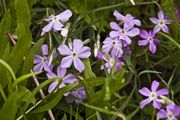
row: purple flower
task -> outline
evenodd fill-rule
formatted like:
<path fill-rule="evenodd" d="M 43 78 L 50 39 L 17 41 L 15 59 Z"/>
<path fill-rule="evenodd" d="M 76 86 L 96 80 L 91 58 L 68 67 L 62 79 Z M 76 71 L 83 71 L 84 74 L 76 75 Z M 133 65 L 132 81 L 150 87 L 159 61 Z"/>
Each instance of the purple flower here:
<path fill-rule="evenodd" d="M 71 84 L 77 81 L 76 77 L 74 76 L 76 75 L 70 74 L 66 75 L 66 71 L 67 73 L 66 69 L 62 68 L 59 66 L 57 69 L 57 74 L 56 74 L 52 72 L 49 72 L 45 75 L 49 78 L 53 78 L 60 77 L 58 78 L 62 80 L 62 82 L 59 86 L 58 89 L 59 87 L 59 89 L 63 87 L 67 84 Z M 48 89 L 48 91 L 49 93 L 54 90 L 59 83 L 58 80 L 54 80 L 50 85 Z M 66 96 L 70 93 L 66 93 L 66 94 L 63 95 Z M 57 91 L 56 89 L 55 92 Z"/>
<path fill-rule="evenodd" d="M 67 32 L 68 32 L 67 28 L 63 28 L 64 26 L 64 25 L 63 23 L 68 21 L 71 16 L 72 16 L 72 12 L 69 10 L 65 10 L 65 11 L 55 16 L 53 15 L 52 15 L 46 20 L 50 21 L 49 24 L 45 26 L 42 30 L 41 36 L 42 35 L 43 35 L 48 32 L 52 29 L 56 32 L 57 31 L 61 31 L 61 35 L 65 37 L 67 36 Z"/>
<path fill-rule="evenodd" d="M 112 67 L 113 69 L 113 67 L 116 62 L 115 71 L 116 72 L 120 70 L 122 65 L 123 65 L 123 62 L 121 58 L 117 58 L 117 61 L 116 59 L 116 55 L 112 53 L 111 55 L 107 54 L 103 55 L 105 54 L 99 51 L 97 56 L 100 60 L 104 60 L 106 63 L 100 67 L 102 68 L 100 69 L 104 69 L 104 66 L 108 71 L 110 74 Z"/>
<path fill-rule="evenodd" d="M 177 116 L 179 116 L 180 114 L 180 107 L 173 104 L 169 104 L 166 106 L 166 110 L 162 109 L 157 113 L 157 117 L 160 119 L 165 119 L 166 118 L 168 120 L 178 120 Z"/>
<path fill-rule="evenodd" d="M 155 53 L 157 48 L 156 47 L 159 42 L 159 40 L 155 38 L 154 39 L 155 35 L 154 31 L 151 31 L 150 29 L 149 34 L 147 31 L 143 30 L 140 32 L 140 37 L 144 39 L 143 40 L 139 40 L 138 43 L 139 46 L 144 46 L 148 44 L 149 42 L 149 50 L 154 54 Z"/>
<path fill-rule="evenodd" d="M 74 67 L 80 72 L 82 72 L 84 69 L 84 65 L 82 61 L 81 62 L 80 58 L 88 58 L 91 54 L 90 49 L 89 47 L 85 47 L 84 48 L 83 43 L 82 41 L 78 39 L 75 39 L 73 40 L 72 49 L 67 46 L 68 45 L 63 44 L 58 47 L 58 50 L 61 55 L 65 56 L 67 56 L 63 58 L 61 62 L 61 65 L 59 65 L 63 68 L 69 68 L 72 64 L 73 62 Z"/>
<path fill-rule="evenodd" d="M 168 33 L 169 33 L 169 30 L 166 24 L 170 24 L 171 22 L 171 20 L 166 19 L 164 15 L 163 11 L 159 11 L 158 14 L 158 19 L 156 18 L 150 18 L 151 22 L 152 22 L 157 25 L 154 27 L 154 32 L 156 33 L 160 31 L 162 29 L 163 32 Z"/>
<path fill-rule="evenodd" d="M 124 46 L 126 46 L 130 44 L 131 44 L 132 40 L 131 41 L 130 37 L 135 37 L 133 36 L 139 35 L 140 31 L 138 28 L 131 28 L 133 29 L 125 27 L 123 29 L 121 28 L 120 27 L 117 23 L 113 22 L 111 22 L 110 25 L 113 30 L 114 31 L 111 31 L 109 35 L 110 35 L 111 38 L 116 38 L 121 39 L 125 41 Z"/>
<path fill-rule="evenodd" d="M 48 46 L 45 44 L 41 46 L 41 48 L 42 56 L 36 55 L 34 57 L 34 62 L 33 60 L 34 64 L 36 64 L 33 69 L 34 72 L 39 72 L 43 70 L 43 69 L 48 72 L 50 72 L 52 70 L 53 66 L 51 63 L 53 61 L 50 61 L 50 57 L 48 55 Z"/>
<path fill-rule="evenodd" d="M 105 53 L 109 53 L 111 51 L 112 53 L 116 53 L 114 54 L 119 57 L 122 56 L 123 52 L 122 48 L 122 44 L 121 41 L 120 41 L 116 38 L 113 39 L 109 37 L 107 37 L 103 42 L 104 45 L 102 47 L 102 51 Z"/>
<path fill-rule="evenodd" d="M 158 102 L 158 97 L 163 95 L 167 95 L 168 94 L 168 90 L 166 89 L 161 89 L 157 91 L 157 90 L 159 86 L 159 81 L 158 83 L 155 79 L 152 83 L 151 88 L 151 92 L 148 88 L 144 87 L 143 88 L 139 90 L 139 93 L 149 98 L 146 99 L 141 101 L 140 106 L 142 110 L 147 104 L 149 104 L 152 100 L 153 102 L 153 107 L 159 109 L 160 109 L 161 105 L 159 101 Z"/>
<path fill-rule="evenodd" d="M 141 22 L 137 19 L 136 19 L 130 14 L 126 14 L 128 15 L 124 16 L 117 11 L 115 10 L 113 14 L 116 18 L 118 20 L 123 22 L 124 23 L 124 27 L 131 28 L 135 27 L 134 26 L 134 25 L 141 26 Z"/>
<path fill-rule="evenodd" d="M 79 104 L 80 103 L 84 100 L 86 99 L 86 93 L 84 87 L 79 87 L 81 88 L 78 88 L 75 90 L 71 92 L 70 93 L 69 95 L 65 97 L 66 101 L 69 103 L 71 103 L 75 101 L 75 103 Z"/>

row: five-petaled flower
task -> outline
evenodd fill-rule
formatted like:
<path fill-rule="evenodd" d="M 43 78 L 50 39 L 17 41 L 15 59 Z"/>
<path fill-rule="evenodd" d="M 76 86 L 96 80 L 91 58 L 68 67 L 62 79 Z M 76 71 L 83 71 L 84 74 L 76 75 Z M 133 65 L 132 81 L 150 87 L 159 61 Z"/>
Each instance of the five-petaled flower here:
<path fill-rule="evenodd" d="M 140 37 L 144 39 L 143 40 L 139 40 L 138 43 L 139 46 L 144 46 L 148 44 L 149 42 L 149 50 L 154 54 L 156 51 L 157 47 L 156 47 L 159 42 L 159 40 L 153 37 L 155 37 L 155 32 L 150 30 L 148 33 L 146 30 L 142 30 L 140 33 Z"/>
<path fill-rule="evenodd" d="M 124 27 L 128 28 L 132 28 L 135 26 L 133 25 L 141 26 L 141 24 L 140 20 L 134 18 L 131 14 L 126 14 L 128 15 L 124 16 L 117 11 L 115 10 L 113 14 L 116 18 L 118 20 L 123 22 Z"/>
<path fill-rule="evenodd" d="M 65 56 L 67 56 L 63 58 L 61 62 L 61 65 L 59 65 L 63 68 L 69 68 L 72 64 L 73 62 L 74 67 L 80 72 L 82 72 L 84 69 L 84 65 L 82 61 L 81 62 L 80 58 L 88 58 L 91 54 L 90 49 L 89 47 L 85 47 L 84 48 L 83 43 L 82 41 L 78 39 L 74 39 L 73 42 L 72 47 L 69 48 L 67 45 L 63 44 L 58 47 L 58 50 L 61 55 Z"/>
<path fill-rule="evenodd" d="M 166 110 L 162 109 L 159 109 L 161 110 L 157 113 L 157 117 L 160 119 L 165 119 L 166 118 L 168 120 L 178 120 L 177 116 L 179 116 L 180 114 L 180 107 L 175 105 L 176 104 L 171 104 L 173 103 L 169 104 L 166 106 Z"/>
<path fill-rule="evenodd" d="M 112 38 L 118 38 L 120 40 L 124 40 L 125 41 L 123 45 L 126 47 L 127 45 L 131 44 L 132 40 L 131 41 L 130 37 L 136 37 L 134 36 L 139 35 L 140 31 L 138 28 L 132 28 L 124 27 L 123 29 L 115 22 L 111 22 L 110 25 L 113 30 L 113 31 L 110 32 L 109 36 Z"/>
<path fill-rule="evenodd" d="M 65 11 L 55 16 L 53 15 L 52 15 L 46 20 L 50 21 L 48 25 L 45 26 L 42 30 L 41 36 L 42 35 L 43 35 L 48 32 L 52 29 L 56 32 L 57 31 L 61 31 L 61 35 L 65 37 L 67 36 L 68 30 L 68 29 L 64 27 L 64 23 L 67 22 L 72 15 L 72 12 L 69 10 L 65 10 Z"/>
<path fill-rule="evenodd" d="M 157 25 L 154 27 L 154 32 L 156 33 L 160 31 L 162 29 L 163 32 L 168 33 L 169 33 L 169 28 L 168 30 L 167 24 L 170 24 L 171 22 L 171 20 L 166 19 L 164 15 L 163 11 L 159 11 L 158 14 L 158 19 L 156 18 L 150 18 L 151 22 L 152 22 Z"/>
<path fill-rule="evenodd" d="M 50 72 L 52 70 L 53 66 L 51 63 L 53 62 L 50 60 L 50 56 L 47 54 L 49 54 L 48 51 L 48 45 L 45 44 L 41 46 L 41 48 L 42 56 L 36 55 L 34 57 L 34 62 L 33 60 L 34 64 L 37 64 L 33 67 L 33 71 L 35 72 L 39 72 L 43 70 L 43 69 L 48 72 Z"/>
<path fill-rule="evenodd" d="M 50 85 L 48 89 L 48 91 L 49 93 L 53 91 L 56 87 L 59 88 L 59 89 L 63 87 L 68 84 L 71 84 L 77 81 L 76 77 L 74 76 L 76 75 L 70 74 L 66 75 L 67 70 L 65 68 L 61 68 L 59 65 L 57 68 L 57 74 L 56 74 L 52 72 L 49 72 L 45 75 L 49 78 L 54 78 L 58 77 L 56 78 L 62 80 L 62 82 L 60 85 L 58 81 L 59 80 L 54 80 Z M 66 93 L 65 92 L 64 96 L 67 96 L 69 93 L 70 92 Z M 57 87 L 58 83 L 59 85 L 58 87 Z M 57 90 L 56 88 L 55 93 Z"/>
<path fill-rule="evenodd" d="M 151 92 L 148 88 L 144 87 L 143 88 L 139 90 L 139 93 L 149 98 L 146 99 L 141 101 L 140 106 L 142 110 L 147 104 L 149 104 L 152 100 L 153 102 L 153 107 L 159 109 L 160 109 L 161 105 L 159 101 L 158 102 L 158 97 L 160 96 L 167 95 L 169 93 L 167 89 L 163 89 L 157 90 L 159 86 L 159 81 L 158 83 L 155 79 L 152 83 L 151 88 Z"/>

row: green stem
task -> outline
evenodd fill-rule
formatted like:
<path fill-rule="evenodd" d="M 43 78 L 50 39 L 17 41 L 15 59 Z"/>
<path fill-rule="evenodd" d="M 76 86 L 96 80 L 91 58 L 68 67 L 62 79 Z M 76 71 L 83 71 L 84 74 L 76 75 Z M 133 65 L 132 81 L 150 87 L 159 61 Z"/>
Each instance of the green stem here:
<path fill-rule="evenodd" d="M 159 32 L 159 34 L 167 38 L 173 43 L 175 44 L 173 45 L 175 45 L 179 48 L 180 48 L 180 44 L 173 39 L 173 38 L 166 34 L 161 32 Z"/>

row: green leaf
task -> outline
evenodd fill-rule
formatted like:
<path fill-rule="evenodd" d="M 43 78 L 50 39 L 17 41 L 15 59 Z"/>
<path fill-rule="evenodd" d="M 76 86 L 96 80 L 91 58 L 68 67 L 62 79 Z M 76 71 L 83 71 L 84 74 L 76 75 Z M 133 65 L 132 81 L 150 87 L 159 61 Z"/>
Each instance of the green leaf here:
<path fill-rule="evenodd" d="M 95 75 L 92 71 L 89 59 L 85 59 L 83 60 L 85 71 L 84 69 L 84 74 L 85 78 L 90 78 L 95 77 Z"/>
<path fill-rule="evenodd" d="M 146 73 L 153 73 L 158 74 L 156 73 L 161 73 L 161 72 L 150 70 L 143 70 L 145 71 L 141 71 L 138 75 L 139 76 Z"/>
<path fill-rule="evenodd" d="M 98 86 L 99 86 L 103 84 L 104 84 L 106 78 L 100 77 L 95 77 L 91 78 L 88 78 L 83 80 L 83 81 L 86 85 L 87 86 L 95 86 L 93 87 Z"/>

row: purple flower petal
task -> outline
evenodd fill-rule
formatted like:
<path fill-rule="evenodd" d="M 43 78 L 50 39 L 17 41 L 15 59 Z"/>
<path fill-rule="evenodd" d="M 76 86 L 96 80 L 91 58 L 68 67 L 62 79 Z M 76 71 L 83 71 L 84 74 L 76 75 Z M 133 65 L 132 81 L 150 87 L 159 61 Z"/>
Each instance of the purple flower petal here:
<path fill-rule="evenodd" d="M 145 96 L 149 97 L 149 96 L 151 92 L 148 88 L 144 87 L 143 88 L 139 90 L 139 94 L 140 93 Z"/>
<path fill-rule="evenodd" d="M 79 52 L 78 57 L 81 58 L 87 58 L 91 55 L 90 48 L 88 47 L 83 47 Z"/>
<path fill-rule="evenodd" d="M 156 25 L 153 30 L 155 33 L 159 32 L 161 29 L 162 28 L 158 25 Z"/>
<path fill-rule="evenodd" d="M 164 18 L 164 14 L 162 10 L 158 12 L 158 18 L 161 20 L 165 19 Z"/>
<path fill-rule="evenodd" d="M 110 22 L 110 24 L 111 28 L 118 31 L 121 30 L 121 29 L 117 23 L 115 22 Z"/>
<path fill-rule="evenodd" d="M 140 33 L 140 37 L 146 39 L 150 36 L 149 35 L 147 31 L 145 30 L 141 30 Z"/>
<path fill-rule="evenodd" d="M 57 71 L 57 75 L 61 77 L 62 79 L 64 77 L 67 71 L 65 68 L 60 68 L 62 67 L 58 66 Z"/>
<path fill-rule="evenodd" d="M 152 92 L 156 92 L 158 87 L 159 87 L 159 82 L 155 80 L 152 82 L 151 88 Z"/>
<path fill-rule="evenodd" d="M 126 33 L 128 36 L 133 37 L 137 35 L 139 35 L 140 31 L 138 28 L 134 28 L 132 29 Z"/>
<path fill-rule="evenodd" d="M 113 38 L 118 37 L 120 34 L 120 32 L 116 31 L 111 31 L 109 34 L 110 37 Z"/>
<path fill-rule="evenodd" d="M 162 26 L 162 31 L 166 33 L 169 33 L 169 30 L 167 26 L 165 25 Z"/>
<path fill-rule="evenodd" d="M 54 24 L 55 23 L 51 21 L 48 25 L 45 26 L 42 30 L 41 36 L 45 34 L 45 33 L 50 31 L 52 28 Z"/>
<path fill-rule="evenodd" d="M 76 75 L 70 74 L 69 74 L 63 78 L 63 83 L 67 84 L 71 84 L 77 81 L 76 77 L 74 76 Z"/>
<path fill-rule="evenodd" d="M 58 76 L 52 72 L 49 72 L 45 75 L 49 78 L 54 78 Z"/>
<path fill-rule="evenodd" d="M 157 114 L 158 118 L 162 119 L 167 118 L 167 114 L 165 110 L 163 109 L 161 109 Z"/>
<path fill-rule="evenodd" d="M 65 10 L 65 11 L 61 13 L 58 15 L 57 16 L 58 19 L 63 22 L 67 22 L 72 15 L 72 12 L 69 10 Z"/>
<path fill-rule="evenodd" d="M 134 22 L 133 23 L 138 26 L 141 26 L 141 21 L 136 19 L 132 21 Z"/>
<path fill-rule="evenodd" d="M 50 66 L 48 62 L 45 62 L 44 65 L 44 70 L 47 72 L 51 72 L 51 70 Z"/>
<path fill-rule="evenodd" d="M 63 68 L 69 68 L 72 64 L 72 60 L 73 62 L 72 57 L 73 56 L 66 56 L 68 57 L 64 57 L 61 62 L 61 65 L 59 65 Z"/>
<path fill-rule="evenodd" d="M 74 39 L 73 42 L 73 52 L 77 53 L 81 50 L 83 46 L 83 42 L 79 39 Z"/>
<path fill-rule="evenodd" d="M 75 58 L 77 59 L 74 59 L 73 63 L 76 69 L 81 73 L 84 69 L 84 65 L 80 59 L 79 58 Z"/>
<path fill-rule="evenodd" d="M 159 22 L 160 21 L 156 18 L 150 18 L 151 22 L 155 23 L 153 24 L 158 24 Z"/>
<path fill-rule="evenodd" d="M 126 44 L 131 44 L 132 42 L 132 41 L 128 36 L 124 36 L 124 40 L 128 43 Z"/>
<path fill-rule="evenodd" d="M 168 95 L 169 91 L 166 89 L 161 89 L 156 92 L 157 96 L 164 95 Z"/>
<path fill-rule="evenodd" d="M 124 16 L 117 11 L 115 10 L 113 14 L 115 16 L 117 20 L 122 21 L 124 18 Z"/>
<path fill-rule="evenodd" d="M 156 45 L 152 42 L 150 42 L 149 49 L 154 55 L 156 51 Z"/>
<path fill-rule="evenodd" d="M 161 105 L 156 99 L 154 100 L 153 101 L 153 107 L 157 109 L 160 109 Z"/>
<path fill-rule="evenodd" d="M 140 108 L 142 109 L 153 100 L 149 99 L 151 98 L 147 98 L 147 99 L 141 101 L 140 104 Z"/>
<path fill-rule="evenodd" d="M 60 31 L 64 25 L 60 22 L 59 21 L 55 21 L 53 26 L 53 30 L 56 31 Z"/>
<path fill-rule="evenodd" d="M 56 87 L 58 85 L 58 81 L 56 80 L 53 82 L 52 82 L 48 88 L 48 93 L 52 92 Z M 55 93 L 57 90 L 56 88 Z"/>
<path fill-rule="evenodd" d="M 180 115 L 180 106 L 175 106 L 174 111 L 173 111 L 175 116 L 176 116 Z"/>
<path fill-rule="evenodd" d="M 164 19 L 165 24 L 171 24 L 172 20 L 165 19 L 165 21 Z"/>
<path fill-rule="evenodd" d="M 42 55 L 48 55 L 48 46 L 49 45 L 45 44 L 41 46 L 41 49 Z"/>
<path fill-rule="evenodd" d="M 34 66 L 33 69 L 34 72 L 39 72 L 43 70 L 44 65 L 43 64 L 45 63 L 41 62 L 40 63 Z"/>
<path fill-rule="evenodd" d="M 72 50 L 71 52 L 70 49 L 66 46 L 68 45 L 63 44 L 59 46 L 58 49 L 59 53 L 62 55 L 71 55 L 72 54 Z"/>
<path fill-rule="evenodd" d="M 150 42 L 147 40 L 139 40 L 138 43 L 139 46 L 144 46 L 148 44 Z"/>
<path fill-rule="evenodd" d="M 40 55 L 36 55 L 35 54 L 33 63 L 35 64 L 39 63 L 43 61 L 43 57 L 39 56 Z"/>

